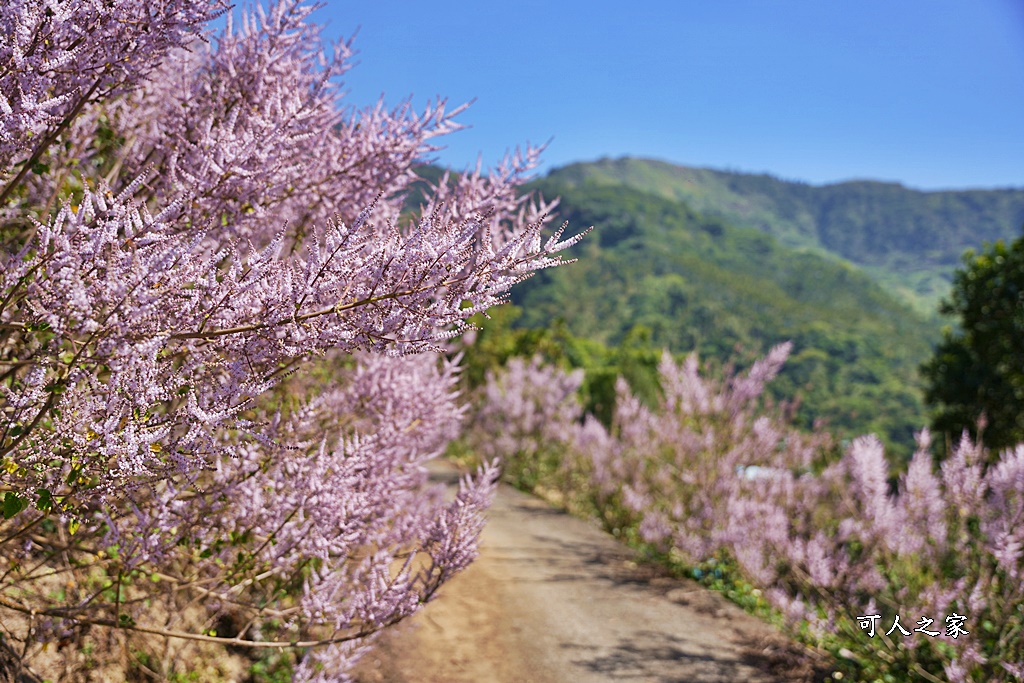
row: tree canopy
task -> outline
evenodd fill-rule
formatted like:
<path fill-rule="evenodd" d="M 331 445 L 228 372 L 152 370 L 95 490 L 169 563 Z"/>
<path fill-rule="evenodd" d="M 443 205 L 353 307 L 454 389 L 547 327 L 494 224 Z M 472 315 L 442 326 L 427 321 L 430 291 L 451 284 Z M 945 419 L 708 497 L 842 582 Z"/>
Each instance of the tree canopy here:
<path fill-rule="evenodd" d="M 1006 448 L 1024 440 L 1024 235 L 1008 245 L 1001 240 L 989 245 L 979 252 L 968 251 L 964 257 L 964 266 L 956 274 L 951 298 L 942 304 L 942 312 L 959 318 L 959 328 L 946 330 L 933 358 L 921 368 L 927 383 L 926 400 L 937 408 L 933 423 L 936 430 L 956 437 L 965 430 L 981 438 L 990 449 Z"/>

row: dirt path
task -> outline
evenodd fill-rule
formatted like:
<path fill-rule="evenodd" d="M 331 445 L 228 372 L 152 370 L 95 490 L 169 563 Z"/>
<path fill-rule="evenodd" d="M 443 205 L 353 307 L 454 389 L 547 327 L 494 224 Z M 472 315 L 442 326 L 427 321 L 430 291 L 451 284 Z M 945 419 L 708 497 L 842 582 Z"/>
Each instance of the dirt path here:
<path fill-rule="evenodd" d="M 822 680 L 796 648 L 777 635 L 775 631 L 728 601 L 696 584 L 665 577 L 632 563 L 630 551 L 590 524 L 551 509 L 545 503 L 503 486 L 496 497 L 482 540 L 481 555 L 471 567 L 443 588 L 438 599 L 384 639 L 377 650 L 367 656 L 357 678 L 360 683 L 566 683 L 594 683 L 615 680 L 670 683 L 801 681 Z"/>

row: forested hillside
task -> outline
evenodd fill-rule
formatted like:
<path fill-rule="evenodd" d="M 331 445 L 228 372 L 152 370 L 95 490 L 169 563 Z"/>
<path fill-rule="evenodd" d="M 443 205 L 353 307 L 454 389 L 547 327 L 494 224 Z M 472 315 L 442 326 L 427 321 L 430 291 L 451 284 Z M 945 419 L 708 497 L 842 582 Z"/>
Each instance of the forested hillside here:
<path fill-rule="evenodd" d="M 983 242 L 1019 235 L 1024 221 L 1024 189 L 1011 189 L 922 192 L 894 183 L 858 181 L 818 186 L 781 180 L 771 176 L 684 167 L 653 160 L 622 158 L 575 164 L 551 172 L 550 179 L 573 187 L 589 184 L 622 185 L 670 199 L 682 201 L 705 215 L 720 217 L 735 225 L 770 233 L 787 246 L 804 248 L 850 261 L 859 266 L 891 292 L 898 294 L 927 316 L 936 310 L 938 301 L 947 294 L 952 275 L 966 249 L 979 247 Z"/>
<path fill-rule="evenodd" d="M 541 328 L 561 319 L 572 334 L 613 345 L 619 343 L 637 325 L 649 330 L 652 343 L 678 354 L 697 349 L 705 359 L 744 362 L 787 338 L 794 343 L 793 355 L 773 389 L 778 396 L 800 397 L 799 418 L 806 426 L 823 417 L 843 438 L 874 431 L 907 455 L 915 431 L 926 424 L 916 369 L 938 337 L 938 325 L 925 320 L 858 270 L 816 254 L 787 247 L 763 231 L 737 227 L 720 218 L 701 215 L 683 203 L 619 185 L 590 183 L 576 186 L 558 181 L 559 173 L 531 185 L 547 197 L 560 196 L 559 216 L 575 227 L 598 226 L 593 236 L 575 247 L 579 261 L 571 267 L 542 272 L 513 290 L 513 300 L 526 311 L 519 325 Z"/>

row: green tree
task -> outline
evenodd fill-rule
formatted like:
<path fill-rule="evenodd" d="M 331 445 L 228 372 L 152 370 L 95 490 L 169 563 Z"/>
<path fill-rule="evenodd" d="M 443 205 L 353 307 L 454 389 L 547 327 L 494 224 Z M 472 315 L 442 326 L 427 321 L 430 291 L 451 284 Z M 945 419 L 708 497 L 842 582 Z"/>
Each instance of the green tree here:
<path fill-rule="evenodd" d="M 964 429 L 977 437 L 979 425 L 983 442 L 992 449 L 1002 449 L 1024 441 L 1024 236 L 1007 246 L 1002 240 L 986 246 L 979 254 L 969 250 L 964 257 L 964 267 L 956 272 L 952 297 L 943 303 L 941 312 L 959 317 L 959 330 L 947 329 L 934 357 L 921 368 L 927 385 L 926 400 L 937 408 L 933 428 L 957 438 Z"/>

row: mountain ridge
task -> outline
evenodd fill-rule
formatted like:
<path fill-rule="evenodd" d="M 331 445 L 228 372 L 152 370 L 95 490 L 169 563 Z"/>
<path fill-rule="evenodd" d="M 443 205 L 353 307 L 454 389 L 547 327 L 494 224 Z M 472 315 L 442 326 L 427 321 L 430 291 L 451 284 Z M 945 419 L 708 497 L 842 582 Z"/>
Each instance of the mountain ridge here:
<path fill-rule="evenodd" d="M 684 203 L 703 214 L 771 234 L 784 245 L 851 263 L 923 314 L 932 316 L 939 302 L 948 292 L 951 278 L 966 249 L 980 247 L 984 242 L 1016 237 L 1024 224 L 1024 189 L 1010 188 L 947 190 L 918 190 L 893 181 L 858 179 L 818 185 L 800 181 L 784 180 L 767 173 L 750 173 L 679 165 L 652 159 L 625 157 L 575 163 L 550 170 L 545 178 L 573 187 L 589 184 L 621 185 Z"/>

